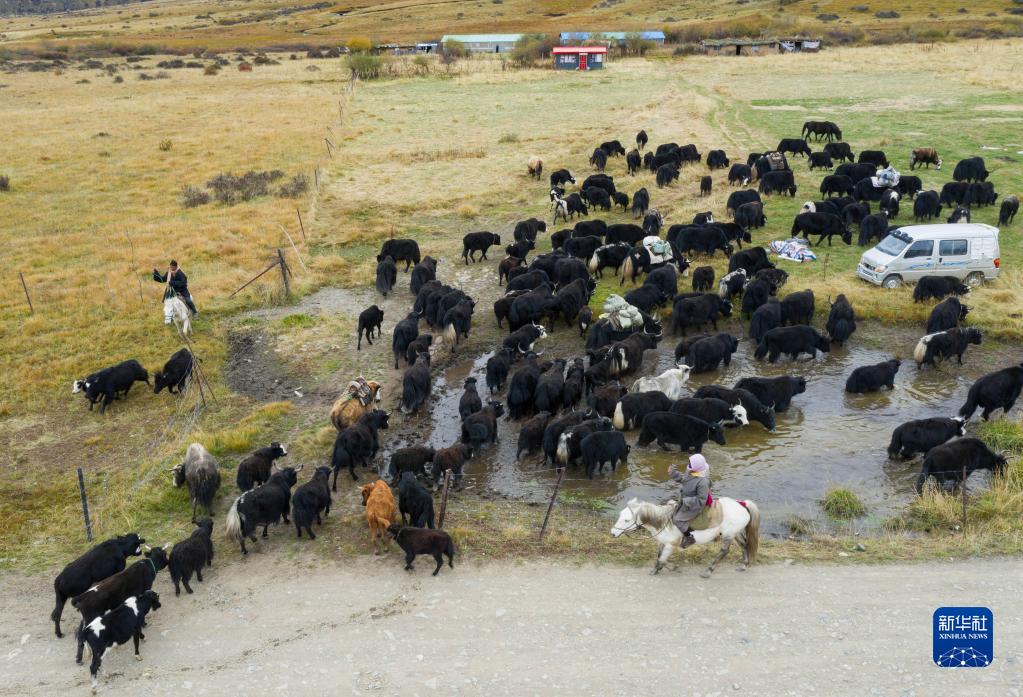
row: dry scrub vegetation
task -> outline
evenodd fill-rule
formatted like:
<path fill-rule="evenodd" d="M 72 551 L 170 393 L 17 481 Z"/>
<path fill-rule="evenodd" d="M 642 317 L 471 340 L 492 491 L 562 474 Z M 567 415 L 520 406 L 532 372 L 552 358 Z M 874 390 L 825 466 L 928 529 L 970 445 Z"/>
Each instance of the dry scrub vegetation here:
<path fill-rule="evenodd" d="M 61 46 L 106 51 L 146 46 L 162 51 L 190 52 L 198 48 L 226 51 L 243 47 L 258 49 L 340 46 L 353 37 L 365 37 L 378 42 L 413 41 L 435 38 L 447 33 L 558 32 L 577 27 L 620 31 L 661 29 L 680 42 L 731 35 L 788 34 L 808 33 L 827 36 L 832 44 L 859 42 L 941 41 L 954 36 L 971 37 L 1019 35 L 1020 27 L 1011 3 L 995 0 L 969 2 L 906 0 L 896 3 L 870 2 L 866 0 L 740 0 L 724 3 L 711 0 L 664 4 L 638 0 L 580 3 L 569 0 L 514 0 L 462 2 L 355 0 L 340 6 L 326 2 L 293 3 L 280 0 L 241 1 L 225 0 L 212 5 L 202 0 L 184 0 L 180 2 L 131 5 L 75 13 L 70 22 L 67 15 L 0 18 L 0 32 L 7 36 L 5 47 L 15 50 L 51 51 Z"/>

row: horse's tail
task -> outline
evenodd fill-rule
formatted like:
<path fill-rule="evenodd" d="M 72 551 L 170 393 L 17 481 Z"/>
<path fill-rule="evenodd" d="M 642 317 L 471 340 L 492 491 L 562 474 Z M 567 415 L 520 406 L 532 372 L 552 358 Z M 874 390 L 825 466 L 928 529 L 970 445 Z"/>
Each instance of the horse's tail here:
<path fill-rule="evenodd" d="M 745 504 L 750 516 L 750 520 L 745 529 L 745 541 L 747 557 L 750 564 L 754 562 L 758 551 L 759 543 L 760 511 L 756 504 L 751 500 L 746 500 Z"/>

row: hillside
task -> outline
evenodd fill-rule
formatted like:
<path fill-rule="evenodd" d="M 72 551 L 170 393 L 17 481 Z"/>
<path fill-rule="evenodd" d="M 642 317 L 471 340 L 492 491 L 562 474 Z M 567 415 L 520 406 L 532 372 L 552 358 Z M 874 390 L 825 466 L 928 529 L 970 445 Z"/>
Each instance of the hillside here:
<path fill-rule="evenodd" d="M 866 0 L 738 0 L 727 2 L 700 0 L 685 3 L 638 0 L 601 0 L 587 5 L 560 0 L 538 3 L 528 0 L 346 0 L 342 2 L 300 2 L 223 0 L 214 4 L 197 0 L 158 0 L 151 2 L 37 16 L 13 16 L 0 20 L 0 50 L 46 47 L 92 45 L 101 48 L 121 43 L 131 46 L 151 45 L 170 50 L 261 48 L 336 45 L 353 36 L 366 36 L 377 42 L 405 42 L 434 39 L 446 33 L 597 31 L 663 29 L 676 43 L 712 36 L 800 33 L 823 36 L 828 44 L 942 40 L 957 37 L 1011 36 L 1023 34 L 1023 8 L 1008 0 L 980 0 L 970 3 L 948 0 L 910 0 L 897 6 Z M 0 0 L 0 14 L 79 7 L 86 0 Z M 99 4 L 114 5 L 118 0 L 99 0 Z"/>

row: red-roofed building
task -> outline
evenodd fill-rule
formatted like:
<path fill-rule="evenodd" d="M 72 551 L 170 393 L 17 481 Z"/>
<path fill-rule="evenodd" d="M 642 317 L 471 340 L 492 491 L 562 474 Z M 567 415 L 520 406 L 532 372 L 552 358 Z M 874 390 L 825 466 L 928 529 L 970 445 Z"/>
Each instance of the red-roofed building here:
<path fill-rule="evenodd" d="M 564 70 L 588 70 L 603 69 L 607 56 L 608 50 L 606 46 L 559 46 L 552 49 L 555 69 Z"/>

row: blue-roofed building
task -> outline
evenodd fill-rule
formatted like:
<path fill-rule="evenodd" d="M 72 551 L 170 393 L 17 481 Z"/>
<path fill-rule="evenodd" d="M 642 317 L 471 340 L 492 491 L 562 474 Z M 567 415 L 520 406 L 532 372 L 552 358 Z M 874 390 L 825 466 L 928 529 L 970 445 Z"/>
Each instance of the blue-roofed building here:
<path fill-rule="evenodd" d="M 623 44 L 630 35 L 637 35 L 642 39 L 661 45 L 665 42 L 665 35 L 663 31 L 654 31 L 622 32 L 561 32 L 559 38 L 562 45 L 593 40 L 604 40 L 610 43 Z"/>
<path fill-rule="evenodd" d="M 464 35 L 446 35 L 441 38 L 441 45 L 450 41 L 454 41 L 463 45 L 468 51 L 478 53 L 507 53 L 513 50 L 517 41 L 524 35 L 520 34 L 468 34 Z"/>

